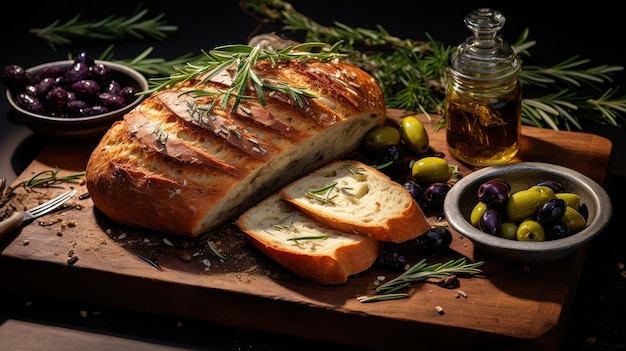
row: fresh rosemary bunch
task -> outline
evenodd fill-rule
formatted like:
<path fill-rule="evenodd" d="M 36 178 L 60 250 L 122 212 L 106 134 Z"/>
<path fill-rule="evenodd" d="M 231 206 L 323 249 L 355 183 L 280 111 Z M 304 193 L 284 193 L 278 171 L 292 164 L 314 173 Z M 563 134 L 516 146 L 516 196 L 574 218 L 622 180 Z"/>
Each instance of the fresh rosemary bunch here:
<path fill-rule="evenodd" d="M 338 22 L 331 26 L 323 26 L 296 10 L 290 3 L 280 0 L 242 0 L 240 4 L 242 9 L 259 21 L 260 26 L 269 23 L 280 23 L 284 32 L 303 34 L 305 41 L 323 42 L 337 46 L 338 51 L 346 54 L 346 60 L 367 71 L 375 77 L 382 89 L 388 107 L 430 114 L 442 114 L 445 95 L 446 70 L 450 56 L 456 48 L 437 41 L 427 34 L 427 41 L 403 39 L 392 36 L 381 25 L 375 29 L 353 28 Z M 623 126 L 626 119 L 626 97 L 616 97 L 618 88 L 610 88 L 596 98 L 586 96 L 580 88 L 584 86 L 596 92 L 602 92 L 601 85 L 612 82 L 611 74 L 623 70 L 622 66 L 600 66 L 588 67 L 589 60 L 574 57 L 548 67 L 531 66 L 524 63 L 524 59 L 530 56 L 528 50 L 536 43 L 528 40 L 528 28 L 513 45 L 522 65 L 520 76 L 525 98 L 522 103 L 522 120 L 524 124 L 565 130 L 582 129 L 581 118 L 591 118 L 594 122 L 619 127 Z"/>
<path fill-rule="evenodd" d="M 56 20 L 46 27 L 42 28 L 35 28 L 30 30 L 34 35 L 44 40 L 55 50 L 58 45 L 65 45 L 73 43 L 73 39 L 107 40 L 107 41 L 127 38 L 132 37 L 139 39 L 143 39 L 147 37 L 151 37 L 158 40 L 162 40 L 166 39 L 169 33 L 177 31 L 178 28 L 169 24 L 163 20 L 164 14 L 160 14 L 152 18 L 145 19 L 144 17 L 148 14 L 148 10 L 138 8 L 131 17 L 126 17 L 114 15 L 110 15 L 98 21 L 83 21 L 80 13 L 63 24 L 60 20 Z"/>
<path fill-rule="evenodd" d="M 483 273 L 479 267 L 483 265 L 483 261 L 468 263 L 464 257 L 455 260 L 451 260 L 447 262 L 428 265 L 424 258 L 408 269 L 399 276 L 376 287 L 376 295 L 360 298 L 359 301 L 365 303 L 404 298 L 409 296 L 407 293 L 397 292 L 408 287 L 413 283 L 423 281 L 430 278 L 444 278 L 451 275 L 473 275 Z"/>
<path fill-rule="evenodd" d="M 149 94 L 167 87 L 186 82 L 197 78 L 200 84 L 209 80 L 227 69 L 236 68 L 236 73 L 231 87 L 224 91 L 205 91 L 193 90 L 189 92 L 198 95 L 222 95 L 221 107 L 227 110 L 230 100 L 234 101 L 230 107 L 230 111 L 234 110 L 238 105 L 241 99 L 251 98 L 244 94 L 250 85 L 257 92 L 258 98 L 263 105 L 266 104 L 264 90 L 277 91 L 289 96 L 300 106 L 304 105 L 304 97 L 315 97 L 306 87 L 295 87 L 279 81 L 273 82 L 260 79 L 256 74 L 254 68 L 258 61 L 267 60 L 274 64 L 282 60 L 308 60 L 313 59 L 321 61 L 325 61 L 344 56 L 324 43 L 308 42 L 302 44 L 291 46 L 275 51 L 265 51 L 246 45 L 226 45 L 217 47 L 207 52 L 203 51 L 205 57 L 178 67 L 174 67 L 175 72 L 166 77 L 157 77 L 150 79 L 150 89 L 141 93 Z"/>

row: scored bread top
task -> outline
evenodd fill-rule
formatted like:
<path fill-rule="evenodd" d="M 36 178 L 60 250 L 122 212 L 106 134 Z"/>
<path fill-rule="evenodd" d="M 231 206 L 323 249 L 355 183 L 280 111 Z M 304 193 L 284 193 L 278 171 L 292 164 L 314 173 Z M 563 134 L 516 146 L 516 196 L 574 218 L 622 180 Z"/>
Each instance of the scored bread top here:
<path fill-rule="evenodd" d="M 332 229 L 327 226 L 308 217 L 285 201 L 277 194 L 273 194 L 258 204 L 244 212 L 237 220 L 237 224 L 244 232 L 252 244 L 275 261 L 294 273 L 310 281 L 320 284 L 336 284 L 345 283 L 350 275 L 356 274 L 364 271 L 372 265 L 380 253 L 381 246 L 379 242 L 372 238 L 357 234 L 346 233 Z"/>
<path fill-rule="evenodd" d="M 254 67 L 257 76 L 267 82 L 284 82 L 294 87 L 306 88 L 317 97 L 305 98 L 302 107 L 290 96 L 278 91 L 264 92 L 264 106 L 258 98 L 242 98 L 237 108 L 222 108 L 215 95 L 200 96 L 195 90 L 225 91 L 233 82 L 235 71 L 227 70 L 207 81 L 189 80 L 180 85 L 154 93 L 110 128 L 93 151 L 86 168 L 86 184 L 95 206 L 111 219 L 120 223 L 179 235 L 194 236 L 223 224 L 290 181 L 356 148 L 368 130 L 383 123 L 386 115 L 383 93 L 373 77 L 356 67 L 342 62 L 299 61 L 261 62 Z M 245 96 L 255 97 L 257 92 L 249 87 Z"/>
<path fill-rule="evenodd" d="M 331 163 L 291 183 L 280 190 L 281 197 L 302 211 L 331 227 L 340 230 L 369 236 L 382 241 L 403 242 L 421 235 L 430 227 L 422 210 L 406 189 L 383 173 L 360 162 L 344 160 Z"/>

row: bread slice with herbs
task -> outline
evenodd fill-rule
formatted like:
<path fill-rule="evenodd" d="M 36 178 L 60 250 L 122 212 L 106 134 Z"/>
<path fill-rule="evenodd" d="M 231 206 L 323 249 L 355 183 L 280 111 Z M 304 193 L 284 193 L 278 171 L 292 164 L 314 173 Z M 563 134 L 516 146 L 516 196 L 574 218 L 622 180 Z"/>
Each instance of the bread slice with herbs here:
<path fill-rule="evenodd" d="M 427 231 L 430 227 L 421 208 L 404 187 L 380 171 L 357 161 L 342 160 L 330 163 L 294 181 L 280 190 L 281 197 L 303 212 L 321 222 L 337 230 L 364 235 L 382 241 L 400 243 L 417 237 Z"/>
<path fill-rule="evenodd" d="M 236 223 L 254 246 L 276 262 L 297 275 L 312 282 L 325 285 L 346 283 L 350 276 L 365 271 L 374 263 L 380 252 L 381 246 L 380 242 L 372 238 L 361 235 L 342 232 L 331 228 L 317 221 L 299 211 L 275 193 L 246 211 L 237 219 Z"/>

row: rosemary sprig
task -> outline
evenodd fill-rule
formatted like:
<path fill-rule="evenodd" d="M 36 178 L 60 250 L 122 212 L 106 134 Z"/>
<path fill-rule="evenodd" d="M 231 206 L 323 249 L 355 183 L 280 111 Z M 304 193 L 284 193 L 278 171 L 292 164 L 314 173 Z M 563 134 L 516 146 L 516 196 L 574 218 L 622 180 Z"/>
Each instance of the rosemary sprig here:
<path fill-rule="evenodd" d="M 364 180 L 365 178 L 364 169 L 360 167 L 354 167 L 350 165 L 345 165 L 344 167 L 348 172 L 351 176 L 358 180 Z"/>
<path fill-rule="evenodd" d="M 164 12 L 152 18 L 144 19 L 148 13 L 148 9 L 137 9 L 131 17 L 126 17 L 114 15 L 110 15 L 98 21 L 86 21 L 81 19 L 81 13 L 75 16 L 66 22 L 62 23 L 57 19 L 45 28 L 34 28 L 29 31 L 35 35 L 44 40 L 55 50 L 57 46 L 71 44 L 77 38 L 83 39 L 107 41 L 132 37 L 139 39 L 143 39 L 147 37 L 151 37 L 158 40 L 162 40 L 166 39 L 169 33 L 177 31 L 178 27 L 169 24 L 163 20 Z"/>
<path fill-rule="evenodd" d="M 273 227 L 279 230 L 293 230 L 297 232 L 297 227 L 296 229 L 293 223 L 293 222 L 296 215 L 296 211 L 293 211 L 288 214 L 284 217 L 279 220 L 278 223 L 273 225 Z"/>
<path fill-rule="evenodd" d="M 40 172 L 36 174 L 32 177 L 25 181 L 18 183 L 15 187 L 22 186 L 26 188 L 47 187 L 60 182 L 65 182 L 76 183 L 80 181 L 80 179 L 84 177 L 85 173 L 83 172 L 78 173 L 65 176 L 58 176 L 60 168 L 56 167 L 55 169 L 51 170 L 45 170 Z"/>
<path fill-rule="evenodd" d="M 284 60 L 296 60 L 300 61 L 311 60 L 327 61 L 344 56 L 331 47 L 324 43 L 308 42 L 302 44 L 290 46 L 275 52 L 263 51 L 258 48 L 245 45 L 226 45 L 217 47 L 207 52 L 203 50 L 204 58 L 190 62 L 182 66 L 173 67 L 175 72 L 166 77 L 150 79 L 150 89 L 142 93 L 147 94 L 198 78 L 197 86 L 209 80 L 227 69 L 232 69 L 236 71 L 232 86 L 225 91 L 213 92 L 222 95 L 221 105 L 225 110 L 230 103 L 230 111 L 234 110 L 242 99 L 252 98 L 244 94 L 250 85 L 256 92 L 261 103 L 265 106 L 264 90 L 281 92 L 289 96 L 301 107 L 305 104 L 304 97 L 314 97 L 316 96 L 305 87 L 295 87 L 283 82 L 263 80 L 256 74 L 255 67 L 259 61 L 268 61 L 274 64 Z"/>
<path fill-rule="evenodd" d="M 431 278 L 443 278 L 450 275 L 473 275 L 483 273 L 479 267 L 483 265 L 484 261 L 471 263 L 467 263 L 467 259 L 463 257 L 458 259 L 449 261 L 444 263 L 437 263 L 428 265 L 424 258 L 397 277 L 382 284 L 376 287 L 377 294 L 369 297 L 358 299 L 363 303 L 402 298 L 408 297 L 408 294 L 397 293 L 401 290 L 410 287 L 411 284 Z"/>
<path fill-rule="evenodd" d="M 0 207 L 7 203 L 14 194 L 15 189 L 22 187 L 26 189 L 49 187 L 62 182 L 69 183 L 79 183 L 86 173 L 82 172 L 64 176 L 57 176 L 60 170 L 57 166 L 55 169 L 41 171 L 30 178 L 15 185 L 7 187 L 4 177 L 0 182 Z"/>
<path fill-rule="evenodd" d="M 443 114 L 443 104 L 445 97 L 446 70 L 449 58 L 456 48 L 437 41 L 427 34 L 427 41 L 400 39 L 391 35 L 380 26 L 375 29 L 353 28 L 337 22 L 330 26 L 323 26 L 295 9 L 290 3 L 280 0 L 244 0 L 241 4 L 242 9 L 258 19 L 261 24 L 274 22 L 282 23 L 284 32 L 304 34 L 306 39 L 336 45 L 338 51 L 346 54 L 346 60 L 364 69 L 374 76 L 383 90 L 387 107 L 432 114 Z M 532 97 L 524 98 L 522 114 L 524 124 L 555 129 L 582 129 L 581 119 L 586 118 L 598 123 L 619 127 L 626 122 L 626 97 L 616 96 L 617 88 L 605 89 L 600 98 L 596 99 L 582 95 L 583 91 L 571 88 L 586 86 L 594 92 L 602 92 L 604 85 L 612 82 L 611 75 L 624 69 L 624 67 L 604 65 L 588 67 L 589 60 L 573 57 L 549 67 L 530 66 L 522 60 L 529 57 L 529 50 L 536 42 L 528 40 L 528 28 L 513 45 L 522 63 L 520 78 L 525 96 L 532 91 Z M 443 118 L 435 128 L 442 127 Z"/>
<path fill-rule="evenodd" d="M 150 47 L 147 48 L 134 58 L 128 59 L 118 59 L 114 58 L 113 45 L 110 45 L 97 59 L 116 62 L 130 67 L 145 75 L 147 78 L 168 76 L 174 72 L 174 68 L 181 65 L 201 59 L 202 55 L 189 53 L 183 54 L 171 60 L 166 60 L 162 58 L 149 57 L 154 48 Z"/>
<path fill-rule="evenodd" d="M 337 183 L 334 182 L 320 188 L 310 190 L 305 193 L 305 197 L 316 200 L 324 204 L 334 204 L 333 200 L 337 195 L 331 196 L 332 190 L 337 187 Z"/>

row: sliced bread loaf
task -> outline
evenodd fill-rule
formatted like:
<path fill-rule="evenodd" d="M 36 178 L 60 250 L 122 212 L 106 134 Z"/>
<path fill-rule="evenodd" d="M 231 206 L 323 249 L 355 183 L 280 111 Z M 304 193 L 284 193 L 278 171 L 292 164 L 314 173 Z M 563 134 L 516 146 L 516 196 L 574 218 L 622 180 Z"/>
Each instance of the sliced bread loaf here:
<path fill-rule="evenodd" d="M 381 246 L 379 242 L 369 237 L 347 233 L 332 229 L 322 224 L 305 215 L 286 202 L 276 193 L 246 211 L 237 219 L 237 223 L 253 245 L 272 259 L 294 273 L 312 282 L 320 284 L 339 284 L 347 282 L 349 276 L 365 271 L 373 264 L 380 252 Z"/>
<path fill-rule="evenodd" d="M 328 61 L 304 60 L 259 60 L 255 66 L 249 68 L 264 84 L 285 86 L 285 91 L 259 91 L 250 84 L 246 91 L 238 91 L 236 95 L 246 96 L 235 106 L 232 100 L 225 106 L 221 92 L 228 92 L 236 82 L 237 64 L 214 76 L 212 71 L 158 91 L 144 99 L 140 105 L 111 127 L 93 150 L 86 168 L 86 185 L 95 206 L 110 219 L 122 224 L 179 235 L 194 237 L 222 226 L 262 199 L 292 181 L 356 148 L 367 131 L 385 122 L 386 114 L 383 94 L 375 79 L 360 68 L 337 60 Z M 292 93 L 290 87 L 306 90 L 307 96 Z"/>
<path fill-rule="evenodd" d="M 361 234 L 383 241 L 399 243 L 415 238 L 427 231 L 430 227 L 422 210 L 406 189 L 383 173 L 360 162 L 343 160 L 330 163 L 280 189 L 280 196 L 303 212 L 328 226 L 341 231 Z"/>

